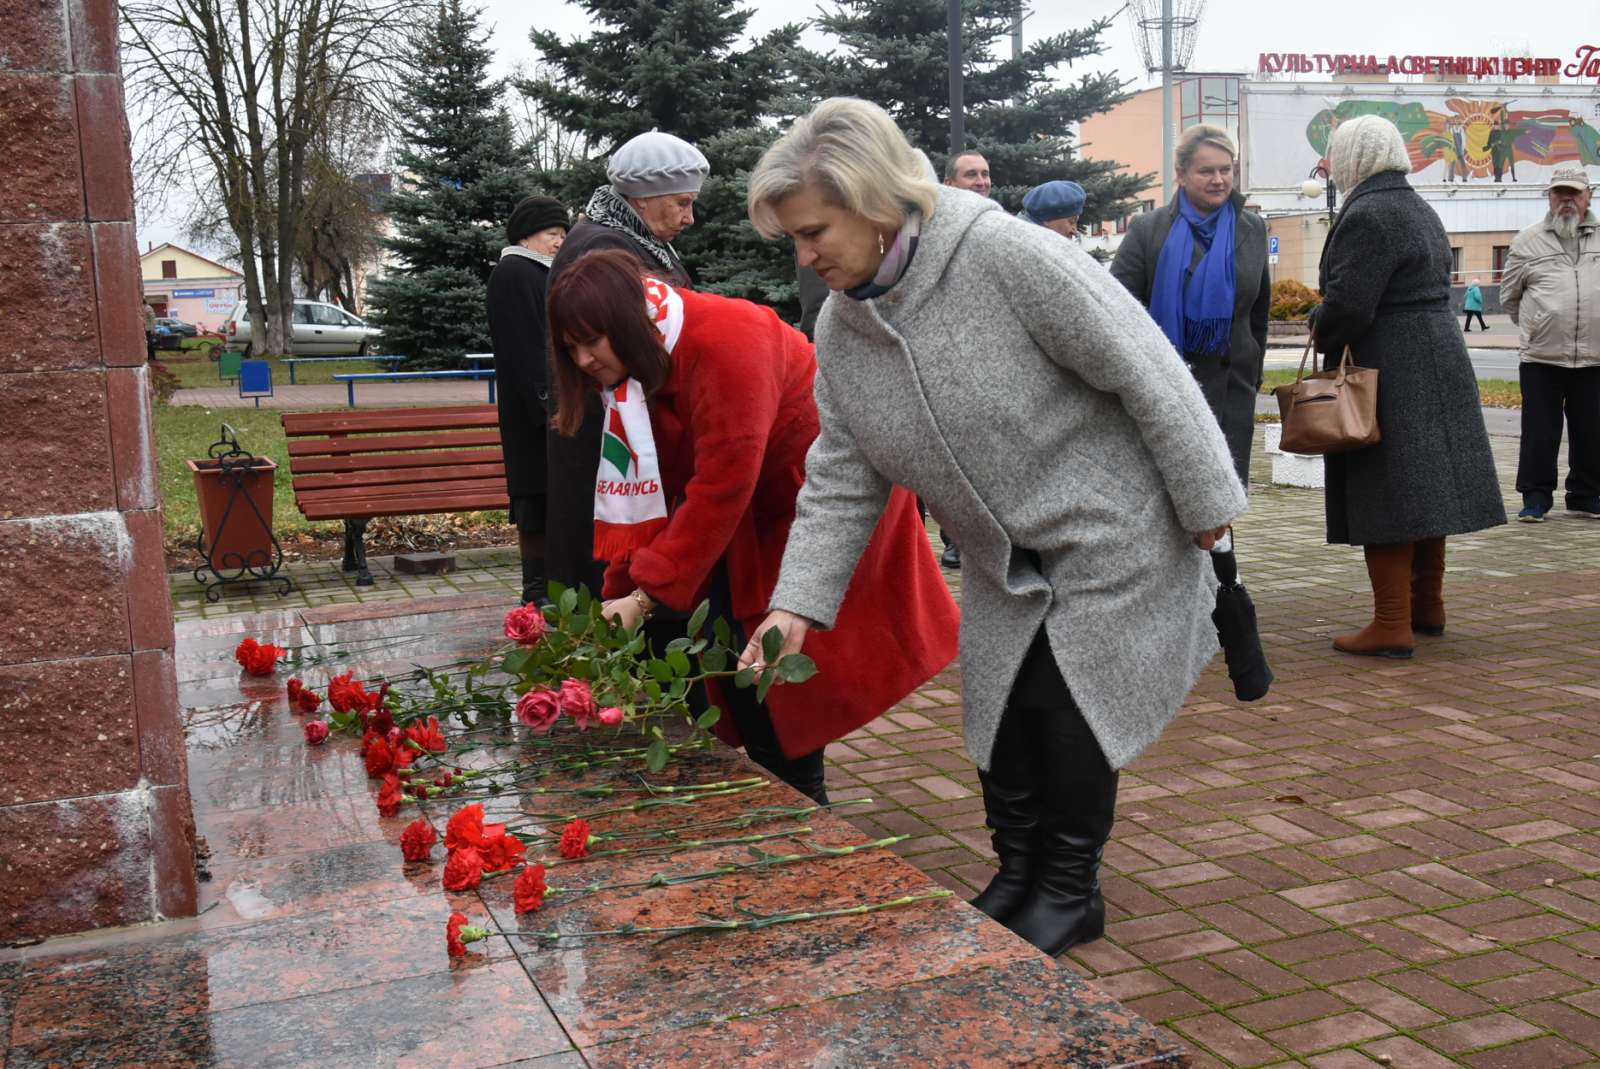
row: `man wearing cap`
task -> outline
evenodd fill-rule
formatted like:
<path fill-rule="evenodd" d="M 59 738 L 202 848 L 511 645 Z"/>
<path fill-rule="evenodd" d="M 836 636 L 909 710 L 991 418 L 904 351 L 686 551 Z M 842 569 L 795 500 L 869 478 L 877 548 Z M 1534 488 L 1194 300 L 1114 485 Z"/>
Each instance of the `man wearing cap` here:
<path fill-rule="evenodd" d="M 1020 218 L 1043 226 L 1069 238 L 1078 236 L 1078 221 L 1086 200 L 1086 193 L 1079 183 L 1068 180 L 1054 180 L 1034 187 L 1025 195 Z"/>
<path fill-rule="evenodd" d="M 546 428 L 549 424 L 545 300 L 550 267 L 571 225 L 565 206 L 549 196 L 530 196 L 517 203 L 507 223 L 508 242 L 487 283 L 487 310 L 495 362 L 500 431 L 512 523 L 517 527 L 522 576 L 522 604 L 538 602 L 545 599 L 545 550 L 547 470 Z"/>
<path fill-rule="evenodd" d="M 1516 488 L 1523 497 L 1522 522 L 1542 522 L 1553 503 L 1564 416 L 1569 439 L 1569 470 L 1565 485 L 1565 508 L 1575 515 L 1600 519 L 1600 222 L 1590 210 L 1591 185 L 1585 168 L 1567 163 L 1554 170 L 1548 188 L 1549 211 L 1543 220 L 1519 232 L 1508 251 L 1500 293 L 1502 307 L 1520 327 L 1522 431 Z"/>
<path fill-rule="evenodd" d="M 622 249 L 639 259 L 642 269 L 677 287 L 692 287 L 693 279 L 670 243 L 694 221 L 693 206 L 710 168 L 705 156 L 691 144 L 670 134 L 653 130 L 630 139 L 611 156 L 607 168 L 608 185 L 597 187 L 552 264 L 549 285 L 573 261 L 595 249 Z M 593 591 L 600 589 L 604 563 L 593 560 L 593 505 L 600 444 L 600 406 L 596 402 L 573 438 L 547 432 L 548 474 L 548 524 L 546 534 L 546 569 L 549 578 L 571 588 L 583 584 Z"/>

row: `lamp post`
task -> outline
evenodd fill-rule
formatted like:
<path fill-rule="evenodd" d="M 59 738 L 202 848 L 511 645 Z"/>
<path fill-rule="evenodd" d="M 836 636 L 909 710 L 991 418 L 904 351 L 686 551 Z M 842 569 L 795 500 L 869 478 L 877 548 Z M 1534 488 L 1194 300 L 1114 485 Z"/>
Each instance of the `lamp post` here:
<path fill-rule="evenodd" d="M 1301 188 L 1302 195 L 1311 200 L 1326 193 L 1328 220 L 1330 228 L 1334 221 L 1337 199 L 1337 187 L 1328 169 L 1319 162 L 1311 171 Z"/>

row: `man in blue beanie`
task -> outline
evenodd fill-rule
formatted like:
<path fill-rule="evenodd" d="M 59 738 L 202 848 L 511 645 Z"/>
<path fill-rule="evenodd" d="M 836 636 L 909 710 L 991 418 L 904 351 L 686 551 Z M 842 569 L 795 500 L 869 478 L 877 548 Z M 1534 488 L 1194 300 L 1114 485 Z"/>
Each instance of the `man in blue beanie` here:
<path fill-rule="evenodd" d="M 1068 180 L 1054 180 L 1034 187 L 1025 195 L 1023 211 L 1019 214 L 1022 219 L 1036 223 L 1070 238 L 1078 235 L 1078 219 L 1086 202 L 1086 193 L 1079 183 Z"/>

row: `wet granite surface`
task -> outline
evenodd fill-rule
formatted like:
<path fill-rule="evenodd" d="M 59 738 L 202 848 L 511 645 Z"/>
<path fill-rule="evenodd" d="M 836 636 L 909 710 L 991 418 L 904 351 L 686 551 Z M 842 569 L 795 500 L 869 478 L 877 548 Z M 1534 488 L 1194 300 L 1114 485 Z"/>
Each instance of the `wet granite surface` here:
<path fill-rule="evenodd" d="M 198 829 L 211 851 L 199 918 L 0 952 L 0 1069 L 69 1066 L 425 1066 L 429 1069 L 736 1066 L 1072 1066 L 1076 1069 L 1189 1065 L 1187 1055 L 1108 997 L 953 898 L 878 913 L 684 937 L 583 937 L 588 931 L 869 904 L 936 889 L 920 872 L 884 849 L 723 874 L 717 867 L 865 842 L 851 825 L 773 781 L 687 804 L 653 804 L 643 784 L 683 787 L 769 776 L 723 747 L 682 755 L 664 772 L 649 776 L 635 763 L 595 763 L 589 737 L 531 751 L 545 773 L 487 804 L 492 819 L 515 821 L 532 857 L 556 858 L 552 837 L 575 812 L 591 818 L 594 832 L 622 836 L 581 862 L 549 864 L 547 907 L 533 915 L 514 914 L 510 879 L 490 880 L 466 895 L 442 890 L 443 843 L 429 863 L 403 864 L 398 839 L 417 807 L 383 819 L 352 739 L 307 748 L 282 688 L 291 673 L 321 692 L 329 676 L 351 670 L 361 679 L 481 655 L 497 647 L 504 607 L 475 594 L 458 602 L 333 608 L 179 626 L 177 660 Z M 349 659 L 256 679 L 240 674 L 232 649 L 245 634 L 287 645 L 336 640 L 355 652 Z M 452 962 L 444 946 L 444 922 L 453 909 L 500 931 Z M 426 816 L 440 829 L 459 801 L 426 806 Z M 710 873 L 694 882 L 588 890 Z M 606 798 L 572 792 L 610 787 Z"/>

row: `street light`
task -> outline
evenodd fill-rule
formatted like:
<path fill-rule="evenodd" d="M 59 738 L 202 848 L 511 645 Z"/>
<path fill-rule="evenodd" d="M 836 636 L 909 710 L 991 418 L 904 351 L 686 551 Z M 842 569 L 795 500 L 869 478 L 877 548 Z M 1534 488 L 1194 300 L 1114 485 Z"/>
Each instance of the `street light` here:
<path fill-rule="evenodd" d="M 1300 188 L 1301 195 L 1309 199 L 1314 199 L 1326 192 L 1326 196 L 1329 226 L 1333 225 L 1337 200 L 1337 187 L 1328 169 L 1319 162 L 1310 172 L 1307 179 Z"/>

